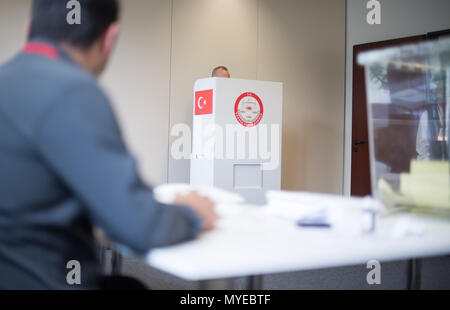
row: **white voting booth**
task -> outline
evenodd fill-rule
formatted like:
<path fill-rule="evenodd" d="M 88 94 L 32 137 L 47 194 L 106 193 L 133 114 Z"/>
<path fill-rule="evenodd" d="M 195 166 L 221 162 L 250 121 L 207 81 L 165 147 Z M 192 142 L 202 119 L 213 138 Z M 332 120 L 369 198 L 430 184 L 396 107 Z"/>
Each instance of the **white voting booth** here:
<path fill-rule="evenodd" d="M 282 122 L 282 97 L 283 87 L 281 83 L 235 79 L 209 78 L 196 81 L 194 88 L 194 110 L 190 183 L 194 186 L 213 186 L 241 194 L 248 203 L 263 203 L 265 199 L 265 192 L 269 190 L 279 190 L 281 185 L 281 144 Z"/>

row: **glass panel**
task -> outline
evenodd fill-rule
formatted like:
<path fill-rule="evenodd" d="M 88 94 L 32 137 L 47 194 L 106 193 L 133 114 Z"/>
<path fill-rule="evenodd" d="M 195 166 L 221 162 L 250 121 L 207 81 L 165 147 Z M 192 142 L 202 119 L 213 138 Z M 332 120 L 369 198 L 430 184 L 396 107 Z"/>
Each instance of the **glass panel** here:
<path fill-rule="evenodd" d="M 449 161 L 450 147 L 449 143 L 450 129 L 450 38 L 442 40 L 369 52 L 359 55 L 359 63 L 365 66 L 368 104 L 368 121 L 370 141 L 372 185 L 375 194 L 388 206 L 394 208 L 404 208 L 428 212 L 450 214 L 450 168 Z"/>

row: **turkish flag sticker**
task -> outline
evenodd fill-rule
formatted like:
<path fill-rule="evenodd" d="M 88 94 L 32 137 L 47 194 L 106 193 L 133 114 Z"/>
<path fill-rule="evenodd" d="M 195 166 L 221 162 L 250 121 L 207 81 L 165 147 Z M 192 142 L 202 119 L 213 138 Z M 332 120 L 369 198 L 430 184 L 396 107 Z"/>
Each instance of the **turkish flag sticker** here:
<path fill-rule="evenodd" d="M 195 115 L 204 115 L 213 114 L 213 89 L 208 90 L 200 91 L 199 91 L 195 93 Z"/>

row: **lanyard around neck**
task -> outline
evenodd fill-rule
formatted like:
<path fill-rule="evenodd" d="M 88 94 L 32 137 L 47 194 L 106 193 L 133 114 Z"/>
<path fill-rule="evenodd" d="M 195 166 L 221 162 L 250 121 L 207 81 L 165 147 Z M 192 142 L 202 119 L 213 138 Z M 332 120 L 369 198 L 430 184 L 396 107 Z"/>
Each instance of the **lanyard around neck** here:
<path fill-rule="evenodd" d="M 22 50 L 22 53 L 33 54 L 35 54 L 43 56 L 47 58 L 54 59 L 58 59 L 59 57 L 59 51 L 53 46 L 49 44 L 41 43 L 31 42 L 26 44 Z"/>

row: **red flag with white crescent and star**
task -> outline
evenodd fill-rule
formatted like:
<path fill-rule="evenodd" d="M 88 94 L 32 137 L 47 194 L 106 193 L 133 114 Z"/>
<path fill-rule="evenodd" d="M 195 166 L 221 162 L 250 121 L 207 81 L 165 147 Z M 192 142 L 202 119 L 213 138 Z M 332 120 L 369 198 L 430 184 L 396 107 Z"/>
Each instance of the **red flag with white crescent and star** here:
<path fill-rule="evenodd" d="M 213 114 L 213 89 L 208 90 L 200 91 L 199 91 L 195 93 L 195 115 L 206 115 Z"/>

